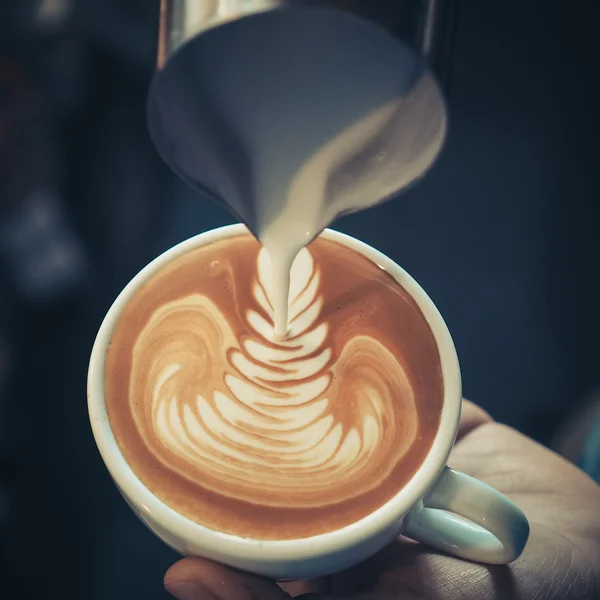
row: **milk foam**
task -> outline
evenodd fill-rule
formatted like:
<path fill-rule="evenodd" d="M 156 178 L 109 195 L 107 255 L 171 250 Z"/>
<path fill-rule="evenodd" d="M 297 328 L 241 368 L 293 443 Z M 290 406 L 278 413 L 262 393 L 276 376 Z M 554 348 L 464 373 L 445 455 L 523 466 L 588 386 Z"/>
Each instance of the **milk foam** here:
<path fill-rule="evenodd" d="M 350 335 L 337 356 L 332 345 L 329 324 L 322 316 L 323 299 L 320 269 L 307 248 L 299 252 L 291 270 L 289 301 L 289 334 L 283 341 L 274 337 L 274 292 L 273 271 L 269 255 L 263 248 L 257 256 L 257 274 L 251 290 L 256 304 L 245 309 L 246 335 L 238 336 L 219 307 L 205 295 L 190 294 L 164 304 L 155 311 L 138 336 L 133 353 L 129 397 L 136 425 L 145 443 L 159 461 L 178 474 L 224 496 L 263 505 L 308 507 L 345 501 L 379 486 L 417 437 L 418 420 L 413 391 L 401 364 L 381 342 L 365 334 Z M 137 402 L 146 402 L 140 411 Z"/>

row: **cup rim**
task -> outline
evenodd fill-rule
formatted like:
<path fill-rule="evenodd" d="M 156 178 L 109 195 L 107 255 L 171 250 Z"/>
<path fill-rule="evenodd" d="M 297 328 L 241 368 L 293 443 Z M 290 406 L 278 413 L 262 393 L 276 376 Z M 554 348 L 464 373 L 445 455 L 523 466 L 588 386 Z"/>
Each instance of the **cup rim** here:
<path fill-rule="evenodd" d="M 174 510 L 157 497 L 142 483 L 123 456 L 110 427 L 104 396 L 104 372 L 105 358 L 112 334 L 123 309 L 141 285 L 175 258 L 203 245 L 249 232 L 244 224 L 234 224 L 204 232 L 179 243 L 158 256 L 136 274 L 114 300 L 99 329 L 92 349 L 88 372 L 87 389 L 89 417 L 93 434 L 104 463 L 119 489 L 140 510 L 163 528 L 184 540 L 193 541 L 194 546 L 205 546 L 208 552 L 217 548 L 222 555 L 243 559 L 252 556 L 255 560 L 279 563 L 289 560 L 301 560 L 330 554 L 366 541 L 398 523 L 398 529 L 403 518 L 427 493 L 444 467 L 454 443 L 459 422 L 462 396 L 460 370 L 456 350 L 448 328 L 437 308 L 421 286 L 403 269 L 391 259 L 371 246 L 348 235 L 331 229 L 324 230 L 321 236 L 355 250 L 389 273 L 414 299 L 432 330 L 440 356 L 442 370 L 444 395 L 439 426 L 431 447 L 420 467 L 406 484 L 387 502 L 371 513 L 357 521 L 342 528 L 310 537 L 284 540 L 264 540 L 244 538 L 210 529 L 195 522 Z"/>

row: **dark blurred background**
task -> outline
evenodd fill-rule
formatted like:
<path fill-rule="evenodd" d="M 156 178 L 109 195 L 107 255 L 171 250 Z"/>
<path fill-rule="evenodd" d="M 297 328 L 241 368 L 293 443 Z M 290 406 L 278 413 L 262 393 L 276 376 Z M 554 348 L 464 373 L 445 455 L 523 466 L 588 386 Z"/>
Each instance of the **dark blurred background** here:
<path fill-rule="evenodd" d="M 176 556 L 142 526 L 118 495 L 96 451 L 88 423 L 85 392 L 87 364 L 95 333 L 112 300 L 135 272 L 164 249 L 189 236 L 234 220 L 221 209 L 190 191 L 170 174 L 154 153 L 145 127 L 145 99 L 154 61 L 159 0 L 1 0 L 0 9 L 0 597 L 97 599 L 164 598 L 161 578 Z M 465 394 L 503 421 L 549 445 L 590 394 L 599 379 L 598 215 L 600 208 L 598 168 L 598 98 L 594 79 L 599 73 L 595 2 L 561 3 L 459 0 L 449 87 L 451 132 L 443 157 L 425 181 L 398 200 L 341 221 L 337 227 L 376 246 L 410 271 L 436 301 L 454 336 L 462 363 Z"/>

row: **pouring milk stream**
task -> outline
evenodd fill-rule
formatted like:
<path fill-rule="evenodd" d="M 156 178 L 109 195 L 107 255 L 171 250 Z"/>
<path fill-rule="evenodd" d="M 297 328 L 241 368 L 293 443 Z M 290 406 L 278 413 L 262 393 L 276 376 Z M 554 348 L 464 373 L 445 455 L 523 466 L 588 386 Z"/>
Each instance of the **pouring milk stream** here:
<path fill-rule="evenodd" d="M 288 330 L 288 301 L 291 265 L 299 251 L 341 214 L 361 210 L 390 198 L 423 175 L 440 152 L 446 133 L 446 110 L 441 91 L 421 56 L 379 27 L 342 11 L 318 9 L 296 9 L 266 12 L 228 22 L 189 39 L 169 59 L 155 77 L 149 98 L 148 115 L 151 135 L 162 157 L 187 182 L 228 207 L 254 234 L 271 257 L 276 338 L 286 337 Z"/>

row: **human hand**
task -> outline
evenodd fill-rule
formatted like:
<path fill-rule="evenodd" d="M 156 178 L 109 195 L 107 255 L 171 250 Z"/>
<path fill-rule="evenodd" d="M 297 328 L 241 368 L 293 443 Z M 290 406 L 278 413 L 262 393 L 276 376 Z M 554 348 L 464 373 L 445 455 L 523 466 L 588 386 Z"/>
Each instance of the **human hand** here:
<path fill-rule="evenodd" d="M 487 414 L 472 403 L 464 401 L 458 438 L 449 462 L 451 467 L 473 476 L 503 492 L 523 510 L 530 521 L 531 531 L 528 543 L 521 557 L 508 566 L 489 566 L 471 563 L 435 552 L 417 543 L 402 537 L 371 559 L 347 571 L 319 580 L 279 584 L 202 559 L 190 558 L 179 561 L 165 575 L 165 587 L 179 600 L 285 600 L 312 592 L 312 600 L 548 600 L 594 600 L 600 597 L 600 487 L 575 466 L 511 428 L 493 422 Z"/>

